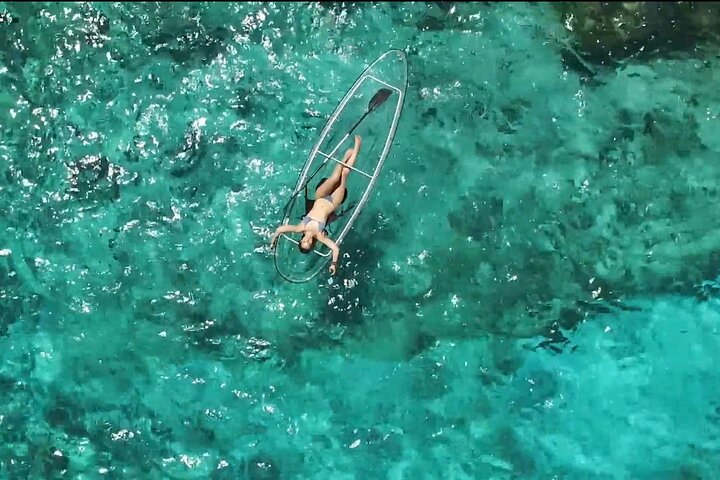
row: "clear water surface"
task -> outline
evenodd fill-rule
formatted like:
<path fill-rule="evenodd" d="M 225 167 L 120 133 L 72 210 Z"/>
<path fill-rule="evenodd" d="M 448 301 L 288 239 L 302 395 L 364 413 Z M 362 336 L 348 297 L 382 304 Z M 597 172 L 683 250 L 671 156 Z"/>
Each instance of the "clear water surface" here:
<path fill-rule="evenodd" d="M 589 67 L 568 52 L 570 33 L 550 4 L 332 3 L 18 3 L 0 2 L 0 200 L 3 213 L 0 234 L 0 477 L 11 479 L 713 479 L 720 469 L 720 305 L 718 301 L 720 104 L 717 54 L 698 51 Z M 408 96 L 394 147 L 371 198 L 343 247 L 338 273 L 298 285 L 285 282 L 275 273 L 268 242 L 308 151 L 339 99 L 366 65 L 391 47 L 405 50 L 409 66 Z"/>

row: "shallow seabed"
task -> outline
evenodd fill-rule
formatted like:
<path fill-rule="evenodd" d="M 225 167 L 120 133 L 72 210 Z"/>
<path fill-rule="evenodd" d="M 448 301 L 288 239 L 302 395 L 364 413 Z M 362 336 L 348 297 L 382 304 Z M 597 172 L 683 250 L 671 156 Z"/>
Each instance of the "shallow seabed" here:
<path fill-rule="evenodd" d="M 718 192 L 720 140 L 718 54 L 704 50 L 592 66 L 573 53 L 568 30 L 550 4 L 320 3 L 4 3 L 0 3 L 0 206 L 4 212 L 0 240 L 0 386 L 0 477 L 11 479 L 482 479 L 712 479 L 720 469 L 720 336 Z M 275 272 L 268 241 L 312 143 L 342 95 L 367 64 L 391 47 L 406 50 L 409 67 L 408 94 L 396 141 L 374 193 L 343 247 L 337 275 L 298 285 L 284 282 Z"/>

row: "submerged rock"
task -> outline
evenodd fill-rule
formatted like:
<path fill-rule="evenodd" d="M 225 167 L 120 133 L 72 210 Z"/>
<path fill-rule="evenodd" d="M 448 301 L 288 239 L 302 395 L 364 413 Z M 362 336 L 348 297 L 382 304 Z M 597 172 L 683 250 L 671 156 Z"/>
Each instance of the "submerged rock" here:
<path fill-rule="evenodd" d="M 561 21 L 572 34 L 582 57 L 592 63 L 602 63 L 618 61 L 631 57 L 653 56 L 658 55 L 666 56 L 674 53 L 693 50 L 701 43 L 709 41 L 717 41 L 720 24 L 720 2 L 559 2 L 553 4 L 561 16 Z"/>

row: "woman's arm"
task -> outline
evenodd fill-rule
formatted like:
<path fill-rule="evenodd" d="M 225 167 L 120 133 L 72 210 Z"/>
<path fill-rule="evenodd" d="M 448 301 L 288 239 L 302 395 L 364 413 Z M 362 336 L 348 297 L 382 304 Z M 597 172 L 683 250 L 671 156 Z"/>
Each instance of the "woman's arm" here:
<path fill-rule="evenodd" d="M 271 249 L 274 248 L 277 238 L 280 234 L 285 233 L 298 233 L 302 232 L 302 225 L 284 225 L 278 227 L 273 234 L 271 238 L 270 247 Z"/>
<path fill-rule="evenodd" d="M 324 235 L 318 237 L 319 241 L 327 246 L 332 250 L 333 254 L 332 258 L 332 262 L 329 268 L 331 275 L 335 274 L 336 267 L 339 255 L 339 248 L 336 243 Z"/>

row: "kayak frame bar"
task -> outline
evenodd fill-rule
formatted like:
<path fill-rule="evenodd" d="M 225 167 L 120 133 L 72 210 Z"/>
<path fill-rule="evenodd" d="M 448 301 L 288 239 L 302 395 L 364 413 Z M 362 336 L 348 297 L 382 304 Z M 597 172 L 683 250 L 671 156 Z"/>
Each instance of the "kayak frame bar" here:
<path fill-rule="evenodd" d="M 324 254 L 315 249 L 312 250 L 318 255 L 322 257 L 326 257 L 330 255 L 331 252 L 329 250 L 328 252 Z M 285 234 L 282 234 L 282 236 L 293 243 L 299 246 L 299 242 L 290 237 Z"/>
<path fill-rule="evenodd" d="M 368 78 L 372 79 L 381 84 L 393 90 L 400 95 L 402 95 L 402 91 L 398 88 L 397 87 L 387 83 L 383 81 L 372 75 L 367 75 L 366 78 Z"/>
<path fill-rule="evenodd" d="M 344 165 L 345 167 L 357 172 L 371 179 L 375 177 L 374 176 L 351 166 L 345 165 L 343 161 L 339 160 L 332 156 L 324 153 L 324 152 L 318 150 L 317 153 L 318 154 L 328 159 L 335 161 L 336 163 Z"/>

